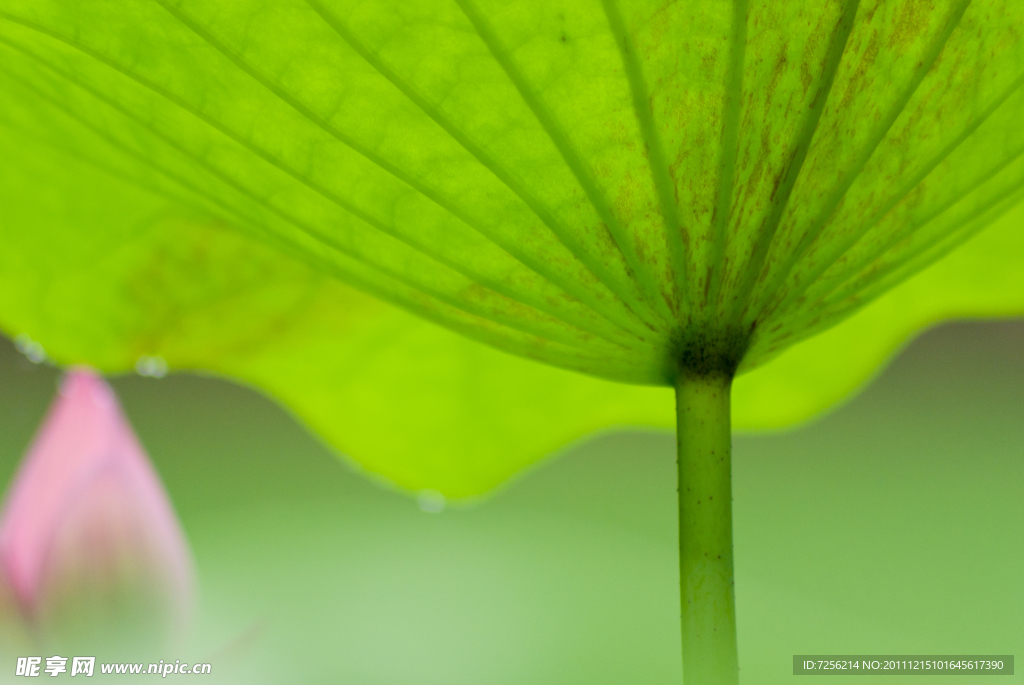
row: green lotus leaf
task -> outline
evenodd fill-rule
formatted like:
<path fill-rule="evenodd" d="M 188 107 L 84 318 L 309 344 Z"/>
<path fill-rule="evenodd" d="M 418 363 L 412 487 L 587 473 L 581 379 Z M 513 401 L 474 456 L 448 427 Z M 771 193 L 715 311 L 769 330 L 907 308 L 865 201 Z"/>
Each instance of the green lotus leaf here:
<path fill-rule="evenodd" d="M 161 354 L 176 368 L 208 369 L 249 380 L 289 404 L 334 445 L 405 488 L 431 487 L 455 496 L 479 493 L 567 441 L 604 426 L 672 423 L 671 404 L 664 389 L 619 386 L 521 361 L 442 331 L 427 320 L 502 350 L 593 376 L 634 384 L 672 386 L 681 364 L 739 365 L 734 412 L 737 426 L 771 427 L 800 420 L 845 395 L 910 332 L 942 316 L 1019 312 L 1018 284 L 977 277 L 1013 271 L 1021 251 L 1013 246 L 964 264 L 967 253 L 903 283 L 1017 203 L 1024 187 L 1024 129 L 1013 124 L 1024 107 L 1024 7 L 1015 2 L 622 3 L 322 2 L 79 2 L 5 0 L 0 7 L 0 120 L 4 127 L 4 327 L 38 337 L 56 359 L 123 371 L 141 354 Z M 814 338 L 895 286 L 899 286 L 843 325 Z"/>

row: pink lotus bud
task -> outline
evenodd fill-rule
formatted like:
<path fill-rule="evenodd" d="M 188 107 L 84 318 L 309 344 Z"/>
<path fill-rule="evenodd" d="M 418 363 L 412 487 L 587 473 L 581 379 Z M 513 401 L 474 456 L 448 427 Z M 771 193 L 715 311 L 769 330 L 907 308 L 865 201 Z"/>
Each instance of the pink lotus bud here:
<path fill-rule="evenodd" d="M 179 632 L 192 608 L 194 568 L 184 535 L 158 476 L 122 412 L 115 394 L 100 376 L 81 367 L 68 372 L 53 403 L 8 492 L 0 526 L 0 574 L 31 631 L 48 642 L 55 630 L 62 639 L 69 628 L 78 636 L 114 631 L 135 636 L 140 631 L 161 641 Z"/>

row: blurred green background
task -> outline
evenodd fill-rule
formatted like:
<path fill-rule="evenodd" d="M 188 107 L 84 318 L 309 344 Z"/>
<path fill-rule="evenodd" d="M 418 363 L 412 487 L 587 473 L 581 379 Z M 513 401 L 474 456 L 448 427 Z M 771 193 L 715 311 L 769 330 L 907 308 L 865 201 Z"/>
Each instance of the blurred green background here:
<path fill-rule="evenodd" d="M 166 484 L 192 544 L 200 575 L 201 605 L 189 646 L 164 658 L 210 661 L 215 672 L 202 682 L 403 685 L 677 684 L 681 682 L 676 555 L 674 441 L 670 433 L 615 433 L 581 440 L 476 505 L 425 513 L 413 498 L 374 483 L 335 456 L 270 399 L 221 379 L 174 373 L 163 379 L 120 377 L 112 382 Z M 734 451 L 735 544 L 741 679 L 745 685 L 821 681 L 790 675 L 794 653 L 1024 653 L 1024 321 L 946 324 L 913 341 L 862 393 L 813 423 L 776 435 L 736 436 Z M 6 485 L 53 396 L 58 370 L 32 364 L 5 339 L 0 341 L 0 477 Z M 959 684 L 1024 682 L 1016 677 L 931 677 Z M 905 681 L 905 677 L 880 677 L 870 683 Z"/>

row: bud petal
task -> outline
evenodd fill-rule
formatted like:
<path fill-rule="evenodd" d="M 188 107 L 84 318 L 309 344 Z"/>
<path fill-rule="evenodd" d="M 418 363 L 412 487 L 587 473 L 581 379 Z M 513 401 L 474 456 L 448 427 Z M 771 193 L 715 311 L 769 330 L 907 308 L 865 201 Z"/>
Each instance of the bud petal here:
<path fill-rule="evenodd" d="M 8 493 L 0 525 L 0 571 L 21 612 L 36 632 L 63 631 L 71 621 L 75 631 L 90 634 L 112 629 L 137 631 L 136 619 L 144 616 L 148 627 L 168 636 L 179 631 L 191 610 L 194 584 L 193 564 L 184 535 L 159 478 L 121 410 L 115 394 L 101 377 L 84 368 L 67 373 L 42 427 L 28 451 Z"/>

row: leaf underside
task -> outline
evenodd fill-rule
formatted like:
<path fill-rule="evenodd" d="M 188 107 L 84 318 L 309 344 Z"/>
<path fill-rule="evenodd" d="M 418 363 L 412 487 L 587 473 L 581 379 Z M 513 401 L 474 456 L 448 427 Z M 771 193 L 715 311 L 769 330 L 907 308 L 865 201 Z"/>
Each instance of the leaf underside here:
<path fill-rule="evenodd" d="M 562 441 L 611 423 L 661 423 L 670 410 L 664 389 L 630 388 L 523 362 L 421 322 L 421 318 L 498 349 L 572 371 L 637 385 L 670 385 L 681 369 L 739 364 L 737 420 L 765 427 L 804 417 L 850 389 L 911 330 L 946 314 L 1011 313 L 1019 306 L 1003 280 L 958 301 L 941 259 L 1024 199 L 1024 5 L 1016 0 L 736 2 L 398 0 L 340 1 L 0 0 L 0 143 L 4 164 L 2 234 L 0 322 L 10 333 L 31 330 L 56 358 L 124 370 L 141 354 L 163 354 L 173 366 L 209 369 L 248 379 L 282 398 L 331 441 L 408 488 L 430 483 L 454 495 L 478 492 Z M 376 447 L 343 412 L 392 417 L 411 410 L 424 402 L 421 425 Z M 861 362 L 805 374 L 804 390 L 779 400 L 795 359 L 827 359 L 812 346 L 825 339 Z M 514 435 L 528 421 L 543 428 L 501 446 L 513 459 L 491 459 L 484 437 Z M 472 406 L 490 423 L 457 439 L 445 437 Z M 853 316 L 867 342 L 859 352 L 832 327 Z M 1019 253 L 987 254 L 995 273 L 1019 267 Z M 391 456 L 419 448 L 422 465 L 395 465 Z M 440 448 L 410 443 L 437 432 Z M 895 311 L 889 293 L 913 292 Z M 538 403 L 536 386 L 562 388 Z M 433 371 L 410 381 L 411 369 Z"/>

